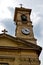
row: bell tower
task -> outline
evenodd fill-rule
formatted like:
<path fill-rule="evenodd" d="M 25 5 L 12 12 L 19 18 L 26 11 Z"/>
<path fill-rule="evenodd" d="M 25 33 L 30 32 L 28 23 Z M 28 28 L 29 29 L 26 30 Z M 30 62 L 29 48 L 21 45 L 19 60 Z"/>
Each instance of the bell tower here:
<path fill-rule="evenodd" d="M 36 39 L 34 37 L 33 30 L 33 26 L 30 18 L 31 10 L 32 9 L 27 9 L 22 7 L 20 8 L 15 8 L 15 11 L 14 20 L 16 23 L 16 35 L 15 33 L 16 37 L 17 37 L 21 38 L 25 40 L 33 43 L 36 44 Z"/>

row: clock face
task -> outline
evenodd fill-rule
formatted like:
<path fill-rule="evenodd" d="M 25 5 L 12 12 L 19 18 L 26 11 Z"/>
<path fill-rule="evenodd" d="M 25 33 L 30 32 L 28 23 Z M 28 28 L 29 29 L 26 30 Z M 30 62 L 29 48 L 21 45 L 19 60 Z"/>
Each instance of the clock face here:
<path fill-rule="evenodd" d="M 27 28 L 23 28 L 22 31 L 22 33 L 28 35 L 30 32 L 31 31 Z"/>
<path fill-rule="evenodd" d="M 22 19 L 23 23 L 26 23 L 27 21 L 27 16 L 24 15 L 26 14 L 22 14 L 21 17 L 21 21 Z"/>

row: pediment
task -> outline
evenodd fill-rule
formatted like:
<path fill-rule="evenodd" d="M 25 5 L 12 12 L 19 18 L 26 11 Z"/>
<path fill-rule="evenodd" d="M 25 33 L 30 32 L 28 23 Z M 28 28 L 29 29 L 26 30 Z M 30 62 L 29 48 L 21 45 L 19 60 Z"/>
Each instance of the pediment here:
<path fill-rule="evenodd" d="M 15 47 L 27 47 L 26 43 L 25 45 L 24 42 L 20 39 L 7 34 L 0 34 L 0 46 L 4 46 Z"/>
<path fill-rule="evenodd" d="M 0 34 L 0 46 L 6 46 L 19 48 L 26 49 L 41 49 L 41 47 L 37 45 L 31 43 L 19 38 L 11 36 L 12 35 L 4 34 Z"/>
<path fill-rule="evenodd" d="M 6 34 L 1 34 L 0 37 L 0 46 L 5 46 L 14 47 L 18 47 L 19 45 L 23 45 L 19 43 L 21 42 L 17 42 L 17 39 L 14 37 Z"/>

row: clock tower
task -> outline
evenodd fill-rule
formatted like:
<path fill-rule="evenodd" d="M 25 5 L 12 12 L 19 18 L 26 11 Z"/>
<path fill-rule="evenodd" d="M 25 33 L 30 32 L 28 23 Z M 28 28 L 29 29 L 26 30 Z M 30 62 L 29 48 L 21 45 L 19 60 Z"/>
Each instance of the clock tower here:
<path fill-rule="evenodd" d="M 33 43 L 36 44 L 36 39 L 34 37 L 33 30 L 33 26 L 30 18 L 31 10 L 32 9 L 27 9 L 22 7 L 20 8 L 15 8 L 15 13 L 14 20 L 16 23 L 16 35 L 15 33 L 16 37 L 17 37 L 21 38 L 25 40 Z"/>

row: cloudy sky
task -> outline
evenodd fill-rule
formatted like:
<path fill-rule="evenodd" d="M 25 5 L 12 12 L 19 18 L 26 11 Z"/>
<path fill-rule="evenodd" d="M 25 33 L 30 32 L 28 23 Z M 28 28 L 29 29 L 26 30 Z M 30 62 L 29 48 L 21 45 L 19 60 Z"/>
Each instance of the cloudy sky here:
<path fill-rule="evenodd" d="M 31 15 L 31 19 L 34 27 L 33 28 L 35 38 L 37 38 L 37 44 L 43 47 L 43 0 L 0 0 L 0 35 L 2 32 L 1 32 L 4 28 L 5 29 L 8 31 L 8 34 L 13 35 L 14 35 L 16 26 L 15 25 L 14 20 L 13 22 L 14 16 L 15 7 L 20 7 L 19 3 L 20 5 L 22 2 L 23 6 L 23 7 L 27 8 L 31 8 L 32 10 Z M 43 65 L 43 50 L 40 56 L 41 64 L 42 65 Z"/>

